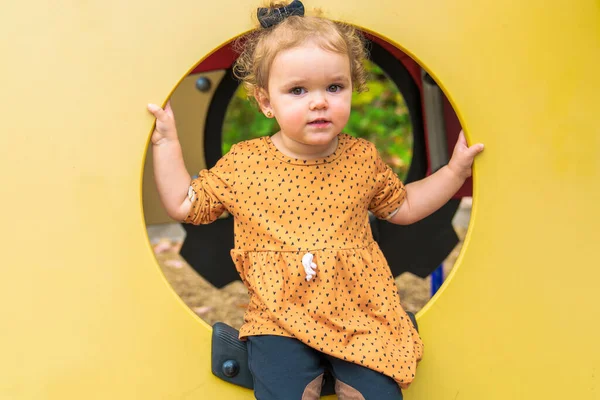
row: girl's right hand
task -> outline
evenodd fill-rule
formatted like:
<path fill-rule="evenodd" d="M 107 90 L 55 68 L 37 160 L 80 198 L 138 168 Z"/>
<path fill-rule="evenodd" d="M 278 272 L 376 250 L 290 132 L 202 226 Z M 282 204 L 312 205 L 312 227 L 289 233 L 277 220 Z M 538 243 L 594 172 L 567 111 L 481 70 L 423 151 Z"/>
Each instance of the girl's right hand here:
<path fill-rule="evenodd" d="M 148 104 L 147 109 L 153 114 L 156 119 L 155 128 L 152 135 L 151 140 L 154 145 L 157 145 L 167 141 L 177 140 L 177 135 L 174 114 L 170 105 L 170 100 L 164 110 L 156 104 Z"/>

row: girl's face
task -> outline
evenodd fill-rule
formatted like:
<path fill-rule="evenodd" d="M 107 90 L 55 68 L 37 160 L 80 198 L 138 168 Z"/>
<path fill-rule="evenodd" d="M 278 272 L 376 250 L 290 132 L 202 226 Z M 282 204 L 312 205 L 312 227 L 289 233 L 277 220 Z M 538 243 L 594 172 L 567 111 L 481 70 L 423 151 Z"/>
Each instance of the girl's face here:
<path fill-rule="evenodd" d="M 327 155 L 335 150 L 337 143 L 336 138 L 346 124 L 350 114 L 352 91 L 350 64 L 348 55 L 327 51 L 310 41 L 303 45 L 282 51 L 274 58 L 269 72 L 268 91 L 260 90 L 257 99 L 262 110 L 266 114 L 270 111 L 276 119 L 281 129 L 273 138 L 278 147 L 292 157 L 318 157 Z"/>

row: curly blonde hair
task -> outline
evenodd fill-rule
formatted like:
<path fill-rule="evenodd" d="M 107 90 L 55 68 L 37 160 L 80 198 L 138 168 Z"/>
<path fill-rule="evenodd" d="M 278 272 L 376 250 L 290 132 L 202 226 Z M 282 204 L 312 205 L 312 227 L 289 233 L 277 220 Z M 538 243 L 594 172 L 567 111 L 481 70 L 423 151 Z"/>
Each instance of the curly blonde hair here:
<path fill-rule="evenodd" d="M 255 99 L 255 94 L 259 88 L 267 89 L 269 72 L 273 60 L 280 51 L 298 46 L 310 39 L 326 50 L 347 55 L 349 57 L 353 89 L 359 92 L 365 91 L 367 74 L 364 68 L 363 62 L 368 56 L 364 38 L 358 30 L 349 24 L 330 20 L 319 15 L 311 16 L 297 16 L 293 15 L 286 18 L 278 24 L 269 28 L 259 27 L 247 35 L 237 40 L 234 44 L 234 48 L 239 56 L 233 67 L 233 73 L 243 83 L 249 99 Z M 282 6 L 281 3 L 271 2 L 269 6 L 271 10 Z"/>

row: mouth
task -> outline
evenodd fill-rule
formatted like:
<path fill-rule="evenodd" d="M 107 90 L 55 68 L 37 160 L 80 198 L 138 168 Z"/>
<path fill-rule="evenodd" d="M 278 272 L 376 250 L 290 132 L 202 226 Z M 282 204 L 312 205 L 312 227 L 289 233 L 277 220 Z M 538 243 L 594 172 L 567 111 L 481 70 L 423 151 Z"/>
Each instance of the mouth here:
<path fill-rule="evenodd" d="M 308 123 L 309 125 L 318 126 L 323 126 L 328 125 L 331 121 L 328 120 L 323 118 L 319 118 L 311 121 Z"/>

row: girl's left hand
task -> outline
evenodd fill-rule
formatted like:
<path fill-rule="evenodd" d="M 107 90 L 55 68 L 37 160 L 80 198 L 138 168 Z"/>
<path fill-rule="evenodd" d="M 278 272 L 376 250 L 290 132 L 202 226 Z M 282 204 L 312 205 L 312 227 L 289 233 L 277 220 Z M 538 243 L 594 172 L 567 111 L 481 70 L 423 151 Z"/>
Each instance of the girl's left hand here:
<path fill-rule="evenodd" d="M 461 130 L 459 137 L 455 146 L 451 160 L 449 162 L 448 167 L 461 178 L 465 179 L 471 176 L 472 172 L 472 167 L 473 161 L 477 154 L 483 151 L 484 145 L 480 143 L 468 147 L 463 131 Z"/>

